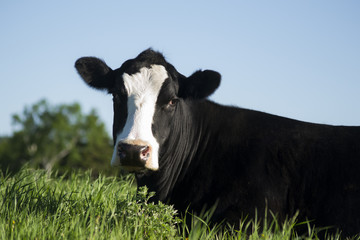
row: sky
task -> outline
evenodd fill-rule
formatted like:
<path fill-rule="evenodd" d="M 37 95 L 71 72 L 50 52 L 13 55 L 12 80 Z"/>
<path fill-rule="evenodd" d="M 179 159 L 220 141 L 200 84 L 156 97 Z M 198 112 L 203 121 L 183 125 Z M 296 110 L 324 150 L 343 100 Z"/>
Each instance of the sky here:
<path fill-rule="evenodd" d="M 112 98 L 104 92 L 95 91 L 86 86 L 74 69 L 74 61 L 83 56 L 95 56 L 101 58 L 113 69 L 118 68 L 125 60 L 136 57 L 140 52 L 150 47 L 161 52 L 182 74 L 189 75 L 199 69 L 211 69 L 222 73 L 221 87 L 209 98 L 218 103 L 252 109 L 309 122 L 337 125 L 360 125 L 360 0 L 337 1 L 327 0 L 282 1 L 278 0 L 234 1 L 164 1 L 95 1 L 91 0 L 65 1 L 19 1 L 0 1 L 0 135 L 10 135 L 14 130 L 11 115 L 22 112 L 25 106 L 30 106 L 42 99 L 46 99 L 51 105 L 80 103 L 85 114 L 95 108 L 110 134 L 112 126 Z"/>

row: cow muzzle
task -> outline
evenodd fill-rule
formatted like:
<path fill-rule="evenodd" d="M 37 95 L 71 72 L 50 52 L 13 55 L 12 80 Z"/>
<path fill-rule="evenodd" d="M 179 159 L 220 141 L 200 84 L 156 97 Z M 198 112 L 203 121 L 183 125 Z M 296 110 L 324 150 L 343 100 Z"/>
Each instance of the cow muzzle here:
<path fill-rule="evenodd" d="M 121 167 L 130 172 L 135 172 L 143 170 L 148 167 L 148 163 L 152 161 L 152 150 L 151 145 L 143 141 L 135 140 L 130 141 L 128 140 L 126 141 L 122 141 L 117 144 L 117 154 L 119 158 Z"/>

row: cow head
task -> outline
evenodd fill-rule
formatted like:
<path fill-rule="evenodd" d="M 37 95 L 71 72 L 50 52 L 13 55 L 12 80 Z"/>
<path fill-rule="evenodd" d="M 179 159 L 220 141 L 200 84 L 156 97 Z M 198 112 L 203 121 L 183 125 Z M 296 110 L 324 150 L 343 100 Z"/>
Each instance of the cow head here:
<path fill-rule="evenodd" d="M 120 68 L 113 70 L 102 60 L 92 57 L 84 57 L 77 60 L 75 66 L 79 74 L 89 86 L 101 90 L 106 90 L 113 95 L 114 118 L 113 129 L 114 150 L 111 163 L 114 166 L 122 166 L 125 170 L 136 172 L 147 170 L 159 170 L 159 148 L 170 137 L 173 118 L 176 117 L 179 105 L 190 99 L 195 100 L 206 98 L 216 90 L 220 83 L 220 73 L 208 70 L 195 72 L 190 77 L 186 77 L 177 72 L 175 68 L 167 62 L 161 54 L 149 49 L 134 58 L 124 62 Z"/>

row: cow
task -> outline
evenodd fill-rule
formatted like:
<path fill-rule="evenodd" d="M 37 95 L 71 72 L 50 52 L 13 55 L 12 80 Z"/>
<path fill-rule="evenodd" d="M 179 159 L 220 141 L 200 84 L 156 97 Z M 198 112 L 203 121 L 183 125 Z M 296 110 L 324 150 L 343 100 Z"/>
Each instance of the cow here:
<path fill-rule="evenodd" d="M 168 63 L 162 54 L 151 49 L 146 49 L 135 58 L 126 61 L 118 68 L 113 71 L 104 61 L 94 57 L 82 57 L 76 61 L 75 67 L 82 78 L 90 87 L 100 90 L 105 90 L 113 96 L 113 107 L 114 111 L 113 130 L 114 148 L 111 165 L 121 167 L 127 171 L 135 174 L 138 187 L 145 186 L 156 193 L 153 200 L 171 204 L 182 213 L 187 209 L 198 213 L 206 206 L 217 206 L 213 214 L 213 221 L 224 221 L 237 225 L 242 216 L 254 217 L 256 212 L 261 213 L 270 210 L 282 220 L 299 212 L 299 219 L 310 219 L 317 226 L 331 226 L 342 229 L 345 235 L 360 233 L 360 126 L 334 126 L 304 122 L 249 109 L 221 105 L 207 99 L 220 85 L 221 76 L 218 72 L 210 70 L 199 70 L 187 77 L 178 72 L 172 64 Z"/>

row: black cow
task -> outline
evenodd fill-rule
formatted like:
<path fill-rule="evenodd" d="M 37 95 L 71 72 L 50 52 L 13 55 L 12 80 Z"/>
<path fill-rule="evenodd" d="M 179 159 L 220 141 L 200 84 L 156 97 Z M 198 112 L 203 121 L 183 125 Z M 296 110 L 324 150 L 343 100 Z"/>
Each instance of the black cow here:
<path fill-rule="evenodd" d="M 94 88 L 107 91 L 113 95 L 114 117 L 113 129 L 114 151 L 111 164 L 135 173 L 138 186 L 146 185 L 150 191 L 156 191 L 155 199 L 173 204 L 178 210 L 183 211 L 189 206 L 193 211 L 198 212 L 205 206 L 211 206 L 218 202 L 214 217 L 215 221 L 224 219 L 231 223 L 237 224 L 241 216 L 254 216 L 256 208 L 258 213 L 265 212 L 266 207 L 282 218 L 294 215 L 298 209 L 300 219 L 314 219 L 317 226 L 333 226 L 341 228 L 345 234 L 355 234 L 360 232 L 360 127 L 333 126 L 303 122 L 248 109 L 220 105 L 205 99 L 216 90 L 220 83 L 220 74 L 211 70 L 197 71 L 188 78 L 182 75 L 157 52 L 150 49 L 143 52 L 135 58 L 124 62 L 120 68 L 113 70 L 101 60 L 91 57 L 80 58 L 75 64 L 76 69 L 88 85 Z"/>

